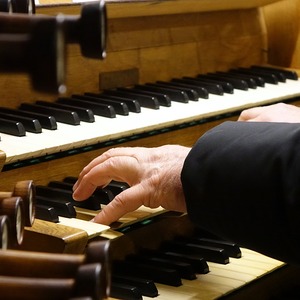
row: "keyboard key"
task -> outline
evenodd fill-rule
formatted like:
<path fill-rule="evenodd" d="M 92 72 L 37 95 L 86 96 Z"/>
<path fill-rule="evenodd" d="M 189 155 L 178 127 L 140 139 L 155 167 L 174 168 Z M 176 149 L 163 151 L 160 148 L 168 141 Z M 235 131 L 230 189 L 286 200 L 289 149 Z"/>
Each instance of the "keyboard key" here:
<path fill-rule="evenodd" d="M 114 109 L 116 113 L 117 114 L 127 116 L 129 115 L 129 111 L 128 107 L 126 103 L 116 101 L 108 99 L 97 94 L 91 93 L 85 93 L 84 95 L 80 95 L 78 94 L 72 95 L 72 98 L 89 101 L 98 103 L 102 104 L 111 105 Z"/>
<path fill-rule="evenodd" d="M 21 122 L 4 119 L 0 117 L 0 132 L 12 135 L 21 137 L 26 135 L 26 132 L 24 127 L 22 123 Z"/>
<path fill-rule="evenodd" d="M 93 114 L 109 118 L 115 118 L 116 114 L 114 109 L 111 105 L 96 103 L 91 101 L 87 101 L 73 98 L 57 98 L 57 103 L 76 106 L 81 107 L 87 109 L 91 109 L 93 113 Z"/>
<path fill-rule="evenodd" d="M 41 105 L 28 103 L 23 103 L 20 105 L 20 109 L 28 111 L 40 113 L 48 116 L 53 115 L 57 121 L 71 125 L 78 125 L 80 124 L 80 120 L 78 114 L 75 112 L 56 108 L 50 107 L 46 107 Z"/>

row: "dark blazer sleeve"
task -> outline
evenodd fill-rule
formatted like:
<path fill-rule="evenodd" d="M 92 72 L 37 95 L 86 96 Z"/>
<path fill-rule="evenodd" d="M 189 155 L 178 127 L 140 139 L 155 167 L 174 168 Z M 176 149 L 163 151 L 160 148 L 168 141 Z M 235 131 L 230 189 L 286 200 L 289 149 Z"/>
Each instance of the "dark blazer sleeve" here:
<path fill-rule="evenodd" d="M 181 176 L 190 219 L 197 225 L 209 231 L 222 237 L 236 242 L 243 246 L 291 263 L 300 264 L 300 124 L 243 122 L 226 122 L 209 131 L 198 140 L 186 159 Z"/>

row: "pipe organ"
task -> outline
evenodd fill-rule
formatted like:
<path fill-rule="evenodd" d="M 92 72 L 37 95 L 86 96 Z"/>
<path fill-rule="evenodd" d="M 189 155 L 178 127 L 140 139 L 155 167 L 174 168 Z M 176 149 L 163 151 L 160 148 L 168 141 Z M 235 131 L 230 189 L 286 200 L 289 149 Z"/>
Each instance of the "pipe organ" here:
<path fill-rule="evenodd" d="M 125 1 L 121 0 L 93 1 L 89 3 L 67 0 L 59 1 L 41 0 L 34 6 L 34 15 L 0 14 L 0 33 L 15 37 L 2 42 L 0 64 L 0 138 L 1 162 L 0 199 L 23 198 L 28 210 L 21 241 L 16 240 L 13 249 L 2 250 L 1 263 L 10 262 L 14 267 L 18 261 L 40 264 L 50 269 L 50 261 L 55 261 L 66 270 L 72 267 L 74 276 L 54 274 L 51 283 L 60 290 L 65 300 L 80 297 L 87 299 L 156 299 L 251 299 L 254 293 L 260 299 L 271 299 L 297 285 L 298 268 L 294 267 L 210 235 L 193 227 L 186 216 L 159 209 L 154 210 L 143 207 L 125 216 L 110 226 L 91 224 L 89 220 L 118 193 L 128 187 L 125 183 L 113 182 L 104 189 L 98 189 L 90 199 L 80 204 L 72 201 L 72 186 L 82 168 L 94 158 L 111 147 L 126 146 L 154 147 L 173 143 L 191 146 L 207 130 L 226 120 L 236 120 L 242 109 L 284 101 L 298 105 L 300 92 L 297 68 L 297 53 L 290 50 L 298 45 L 297 10 L 291 9 L 299 6 L 298 0 L 260 0 L 238 1 L 175 0 L 167 1 L 141 0 Z M 41 297 L 43 289 L 53 296 L 54 290 L 43 281 L 34 283 L 29 273 L 19 273 L 13 268 L 19 279 L 15 280 L 0 267 L 0 277 L 6 278 L 6 286 L 17 286 Z M 34 197 L 21 196 L 15 192 L 16 182 L 34 183 Z M 86 257 L 95 243 L 102 256 L 95 260 L 98 264 L 85 266 Z M 278 43 L 274 29 L 279 27 L 277 34 L 281 35 L 279 21 L 292 28 L 288 37 L 282 34 L 283 41 Z M 98 282 L 100 277 L 102 287 L 89 286 L 96 294 L 80 293 L 88 282 Z M 57 38 L 44 47 L 38 40 L 52 35 Z M 43 29 L 45 24 L 51 24 L 52 32 L 45 37 Z M 1 230 L 6 227 L 7 217 L 1 219 Z M 31 32 L 38 32 L 32 45 Z M 14 51 L 9 50 L 13 44 L 21 47 Z M 28 278 L 26 282 L 19 280 L 21 276 Z M 7 230 L 3 229 L 3 236 L 8 236 Z M 1 294 L 6 289 L 0 284 Z M 111 263 L 103 262 L 109 256 Z M 108 244 L 109 252 L 102 249 Z M 63 277 L 63 281 L 58 281 L 57 276 Z M 48 263 L 44 253 L 49 254 Z M 111 274 L 111 285 L 107 276 Z M 29 47 L 32 51 L 22 52 Z"/>

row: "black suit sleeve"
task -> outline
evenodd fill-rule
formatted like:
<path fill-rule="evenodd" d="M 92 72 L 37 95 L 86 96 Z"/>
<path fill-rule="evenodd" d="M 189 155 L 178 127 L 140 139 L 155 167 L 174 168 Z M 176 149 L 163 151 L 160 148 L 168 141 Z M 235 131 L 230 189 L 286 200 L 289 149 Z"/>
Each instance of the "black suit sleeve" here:
<path fill-rule="evenodd" d="M 300 263 L 300 124 L 275 123 L 237 122 L 226 122 L 209 131 L 199 139 L 188 155 L 182 171 L 182 182 L 190 218 L 195 224 L 220 236 L 238 243 L 243 246 L 291 263 Z"/>

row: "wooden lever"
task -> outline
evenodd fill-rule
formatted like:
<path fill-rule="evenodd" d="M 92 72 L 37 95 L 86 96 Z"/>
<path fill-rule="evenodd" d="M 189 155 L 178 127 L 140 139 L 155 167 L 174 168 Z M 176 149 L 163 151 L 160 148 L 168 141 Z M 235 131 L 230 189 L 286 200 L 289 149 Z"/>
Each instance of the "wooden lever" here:
<path fill-rule="evenodd" d="M 49 18 L 31 28 L 30 33 L 12 34 L 0 34 L 0 72 L 12 72 L 19 73 L 24 72 L 30 74 L 32 86 L 37 91 L 52 93 L 65 92 L 65 40 L 64 33 L 61 22 L 58 20 Z M 0 20 L 3 18 L 7 19 L 12 18 L 16 18 L 9 15 L 0 14 Z"/>
<path fill-rule="evenodd" d="M 103 289 L 101 281 L 101 264 L 99 263 L 93 264 L 81 265 L 76 273 L 70 278 L 44 278 L 22 277 L 0 276 L 0 291 L 1 299 L 12 300 L 56 300 L 66 300 L 77 297 L 89 297 L 93 300 L 105 299 L 101 293 L 102 288 Z"/>
<path fill-rule="evenodd" d="M 108 253 L 109 249 L 109 241 L 93 241 L 87 247 L 87 252 L 84 254 L 63 254 L 10 250 L 0 251 L 0 295 L 3 296 L 2 292 L 2 282 L 6 282 L 8 289 L 13 286 L 27 293 L 28 289 L 31 293 L 38 294 L 42 298 L 29 298 L 32 299 L 69 299 L 69 297 L 90 297 L 90 299 L 103 299 L 108 297 L 110 288 L 110 271 L 110 267 L 108 264 L 109 257 Z M 48 292 L 55 298 L 43 298 L 40 294 L 40 289 L 44 288 L 44 281 L 48 279 L 49 285 L 55 285 L 62 295 L 67 291 L 61 290 L 61 282 L 69 287 L 68 298 L 58 298 L 54 297 L 52 289 Z M 18 298 L 20 294 L 15 294 L 15 298 L 3 298 L 6 299 L 28 299 L 26 295 L 22 298 Z M 74 278 L 76 285 L 65 280 L 69 278 Z M 38 279 L 35 290 L 34 286 L 34 281 Z M 44 293 L 47 294 L 47 288 Z"/>
<path fill-rule="evenodd" d="M 31 14 L 35 14 L 35 1 L 33 0 L 11 0 L 12 9 L 13 13 L 20 13 Z"/>
<path fill-rule="evenodd" d="M 1 0 L 0 3 L 0 12 L 13 13 L 19 13 L 34 14 L 35 12 L 35 1 L 33 0 Z"/>
<path fill-rule="evenodd" d="M 6 14 L 0 13 L 0 33 L 7 34 L 27 34 L 31 32 L 33 28 L 41 25 L 41 24 L 50 20 L 55 20 L 61 25 L 66 43 L 78 43 L 81 48 L 81 52 L 83 56 L 91 58 L 103 59 L 106 55 L 106 46 L 107 16 L 105 2 L 102 0 L 101 1 L 97 1 L 83 5 L 81 11 L 81 15 L 77 16 L 65 15 L 61 14 L 55 17 L 54 16 L 38 15 L 32 16 L 20 14 L 11 16 Z"/>
<path fill-rule="evenodd" d="M 24 235 L 25 216 L 24 211 L 24 205 L 23 201 L 21 197 L 12 197 L 10 198 L 0 199 L 0 215 L 7 215 L 11 223 L 9 235 L 11 242 L 12 240 L 10 247 L 15 247 L 21 245 Z"/>
<path fill-rule="evenodd" d="M 20 181 L 16 183 L 14 188 L 12 192 L 8 192 L 0 191 L 0 199 L 3 199 L 13 197 L 20 197 L 23 199 L 25 215 L 25 226 L 32 226 L 35 218 L 35 204 L 36 202 L 35 187 L 32 180 L 28 180 L 24 181 Z"/>
<path fill-rule="evenodd" d="M 50 93 L 64 93 L 66 89 L 65 84 L 65 58 L 66 54 L 65 47 L 65 43 L 78 43 L 81 48 L 82 55 L 87 57 L 103 59 L 106 55 L 106 9 L 105 2 L 102 0 L 87 4 L 82 6 L 81 16 L 67 16 L 60 14 L 55 16 L 15 14 L 0 13 L 0 72 L 26 72 L 30 74 L 33 89 L 43 92 Z"/>
<path fill-rule="evenodd" d="M 38 277 L 42 278 L 46 277 L 57 278 L 62 278 L 69 277 L 76 272 L 79 266 L 83 264 L 100 263 L 106 267 L 106 272 L 110 271 L 109 260 L 109 241 L 94 241 L 87 245 L 86 253 L 82 254 L 64 254 L 40 252 L 13 250 L 9 249 L 5 251 L 0 251 L 0 275 L 3 276 L 32 277 Z M 107 280 L 107 279 L 104 278 L 100 281 Z M 109 272 L 107 276 L 111 276 Z M 91 244 L 93 244 L 91 249 L 90 250 Z"/>

